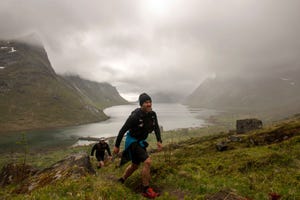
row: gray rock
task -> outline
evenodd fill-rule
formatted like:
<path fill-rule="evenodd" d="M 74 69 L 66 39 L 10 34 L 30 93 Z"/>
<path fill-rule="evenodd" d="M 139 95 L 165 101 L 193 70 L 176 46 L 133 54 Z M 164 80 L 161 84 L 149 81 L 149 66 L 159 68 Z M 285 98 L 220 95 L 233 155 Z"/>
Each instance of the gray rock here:
<path fill-rule="evenodd" d="M 42 187 L 49 184 L 52 184 L 58 181 L 62 181 L 69 178 L 79 178 L 85 176 L 89 174 L 95 174 L 95 170 L 93 168 L 91 164 L 89 155 L 85 154 L 78 154 L 72 155 L 62 160 L 43 170 L 28 178 L 15 192 L 18 193 L 26 193 L 30 192 L 35 189 Z"/>
<path fill-rule="evenodd" d="M 231 141 L 234 142 L 238 142 L 242 141 L 242 138 L 239 137 L 235 135 L 231 135 L 227 138 Z"/>
<path fill-rule="evenodd" d="M 23 164 L 9 163 L 2 168 L 0 175 L 0 186 L 3 187 L 12 184 L 17 184 L 22 182 L 28 178 L 29 177 L 37 173 L 38 170 L 29 165 Z"/>
<path fill-rule="evenodd" d="M 260 129 L 263 127 L 263 124 L 261 120 L 256 119 L 252 118 L 254 119 L 249 119 L 237 120 L 236 123 L 236 130 L 237 134 L 240 134 L 248 132 L 253 130 Z"/>
<path fill-rule="evenodd" d="M 219 151 L 224 151 L 228 149 L 228 147 L 227 142 L 223 142 L 225 141 L 221 142 L 217 144 L 216 145 L 216 149 Z"/>

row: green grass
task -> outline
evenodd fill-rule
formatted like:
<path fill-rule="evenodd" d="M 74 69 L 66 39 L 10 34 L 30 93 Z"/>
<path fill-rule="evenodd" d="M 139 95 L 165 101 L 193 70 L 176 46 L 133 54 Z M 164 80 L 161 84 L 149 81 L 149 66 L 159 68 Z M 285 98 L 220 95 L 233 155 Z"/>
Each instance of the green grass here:
<path fill-rule="evenodd" d="M 267 200 L 269 193 L 274 192 L 280 194 L 283 199 L 300 199 L 300 119 L 292 119 L 241 136 L 243 138 L 242 142 L 229 142 L 229 151 L 218 152 L 215 147 L 216 143 L 227 140 L 229 134 L 223 127 L 215 126 L 198 129 L 185 129 L 163 133 L 164 151 L 151 154 L 153 162 L 151 169 L 152 178 L 151 185 L 155 188 L 160 190 L 162 194 L 158 199 L 204 199 L 206 195 L 215 193 L 224 189 L 229 189 L 240 195 L 250 199 Z M 119 161 L 115 158 L 115 162 L 108 162 L 106 167 L 98 170 L 96 175 L 75 179 L 70 179 L 35 190 L 31 193 L 26 195 L 10 194 L 16 186 L 8 186 L 0 191 L 0 195 L 5 199 L 129 199 L 144 199 L 140 194 L 140 186 L 141 182 L 140 169 L 129 178 L 124 185 L 118 184 L 116 180 L 121 176 L 126 167 L 116 168 Z M 27 162 L 41 169 L 50 165 L 72 153 L 81 152 L 90 153 L 92 145 L 53 151 L 27 156 Z M 289 134 L 294 131 L 294 135 L 288 139 L 270 144 L 262 143 L 256 145 L 249 142 L 249 138 L 261 138 L 264 134 L 274 132 L 277 128 Z M 9 155 L 1 156 L 0 167 L 9 161 L 19 162 L 24 155 L 18 154 L 13 157 Z M 156 148 L 153 134 L 149 137 L 150 149 Z M 96 161 L 93 156 L 92 163 L 96 167 Z"/>

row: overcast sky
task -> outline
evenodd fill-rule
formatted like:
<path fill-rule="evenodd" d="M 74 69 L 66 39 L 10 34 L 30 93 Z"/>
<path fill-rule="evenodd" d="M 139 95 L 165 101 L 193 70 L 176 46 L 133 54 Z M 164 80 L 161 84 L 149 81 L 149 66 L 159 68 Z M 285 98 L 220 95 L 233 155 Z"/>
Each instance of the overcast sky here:
<path fill-rule="evenodd" d="M 60 74 L 65 73 L 79 74 L 84 78 L 101 82 L 106 81 L 117 87 L 118 91 L 129 99 L 131 94 L 136 99 L 136 94 L 145 91 L 149 93 L 160 92 L 180 93 L 186 95 L 192 92 L 205 78 L 215 76 L 249 76 L 257 74 L 269 73 L 277 69 L 287 67 L 300 67 L 300 0 L 179 0 L 48 0 L 0 0 L 0 38 L 5 39 L 20 37 L 27 34 L 36 33 L 42 41 L 55 71 Z"/>

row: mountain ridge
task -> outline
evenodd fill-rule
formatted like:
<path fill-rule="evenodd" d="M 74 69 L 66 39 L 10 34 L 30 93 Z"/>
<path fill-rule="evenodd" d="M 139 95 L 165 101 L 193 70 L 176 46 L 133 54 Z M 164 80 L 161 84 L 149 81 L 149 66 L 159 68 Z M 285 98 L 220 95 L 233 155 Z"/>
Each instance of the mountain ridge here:
<path fill-rule="evenodd" d="M 15 41 L 0 41 L 0 127 L 0 132 L 19 131 L 24 130 L 43 129 L 67 126 L 82 124 L 100 121 L 104 120 L 108 118 L 103 112 L 103 108 L 114 105 L 125 104 L 125 100 L 116 94 L 117 92 L 115 88 L 108 84 L 104 85 L 107 91 L 112 90 L 114 95 L 113 100 L 109 103 L 89 99 L 90 97 L 84 97 L 71 85 L 73 84 L 62 76 L 56 74 L 48 58 L 47 53 L 42 46 L 27 44 L 23 42 Z M 102 94 L 100 91 L 94 91 L 98 96 Z"/>
<path fill-rule="evenodd" d="M 263 112 L 272 113 L 283 116 L 292 114 L 300 111 L 300 106 L 298 102 L 300 102 L 300 87 L 299 78 L 300 70 L 291 70 L 290 74 L 286 71 L 279 74 L 273 74 L 266 76 L 246 78 L 242 77 L 233 77 L 231 78 L 219 77 L 207 79 L 199 85 L 199 86 L 192 94 L 188 96 L 183 103 L 193 107 L 203 107 L 222 110 L 227 110 L 237 112 Z"/>
<path fill-rule="evenodd" d="M 116 88 L 110 85 L 109 83 L 105 82 L 99 83 L 99 82 L 87 80 L 82 78 L 78 75 L 63 75 L 62 77 L 68 81 L 82 96 L 88 98 L 91 103 L 100 108 L 104 109 L 104 108 L 119 104 L 128 104 L 128 102 L 122 97 L 121 97 Z"/>

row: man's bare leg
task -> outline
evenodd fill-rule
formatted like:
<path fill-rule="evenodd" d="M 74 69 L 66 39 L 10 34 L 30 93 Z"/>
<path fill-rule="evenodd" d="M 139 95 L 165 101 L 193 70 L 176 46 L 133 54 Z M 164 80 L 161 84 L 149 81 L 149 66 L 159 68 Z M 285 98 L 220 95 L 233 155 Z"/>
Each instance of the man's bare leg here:
<path fill-rule="evenodd" d="M 99 162 L 99 167 L 103 167 L 104 166 L 104 162 L 102 161 Z"/>
<path fill-rule="evenodd" d="M 142 172 L 142 182 L 143 186 L 149 186 L 151 176 L 150 173 L 151 160 L 149 156 L 144 162 Z"/>
<path fill-rule="evenodd" d="M 138 165 L 133 163 L 127 167 L 122 177 L 125 181 L 129 176 L 131 176 L 134 171 L 138 169 Z"/>

